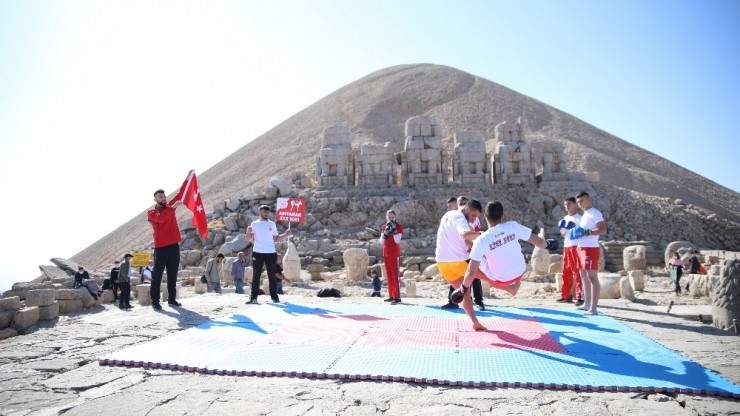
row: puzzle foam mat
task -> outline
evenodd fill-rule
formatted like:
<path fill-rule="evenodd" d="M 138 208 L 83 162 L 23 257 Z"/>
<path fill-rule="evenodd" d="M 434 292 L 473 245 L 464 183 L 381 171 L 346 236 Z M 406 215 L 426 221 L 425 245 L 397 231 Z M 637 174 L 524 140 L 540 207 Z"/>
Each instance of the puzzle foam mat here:
<path fill-rule="evenodd" d="M 275 376 L 367 380 L 387 380 L 447 385 L 491 387 L 525 387 L 575 390 L 684 393 L 740 398 L 740 387 L 607 316 L 584 317 L 580 311 L 534 308 L 493 308 L 477 313 L 487 331 L 475 333 L 462 309 L 450 311 L 431 306 L 334 303 L 326 305 L 283 303 L 247 307 L 241 312 L 204 323 L 196 327 L 99 357 L 99 364 L 151 367 L 212 374 L 250 376 Z"/>

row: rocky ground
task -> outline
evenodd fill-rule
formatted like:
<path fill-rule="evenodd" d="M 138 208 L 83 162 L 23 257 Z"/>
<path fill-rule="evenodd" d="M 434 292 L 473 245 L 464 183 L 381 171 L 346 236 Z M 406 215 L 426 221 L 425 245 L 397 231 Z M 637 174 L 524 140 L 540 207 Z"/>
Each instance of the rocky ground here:
<path fill-rule="evenodd" d="M 94 415 L 106 413 L 135 415 L 234 414 L 322 415 L 329 414 L 443 414 L 447 415 L 510 414 L 544 415 L 557 414 L 591 414 L 595 415 L 654 414 L 696 415 L 740 414 L 740 404 L 737 400 L 688 395 L 556 391 L 532 389 L 467 388 L 385 382 L 318 380 L 291 378 L 236 377 L 194 374 L 165 370 L 100 366 L 96 358 L 109 352 L 170 334 L 245 308 L 243 295 L 196 295 L 186 286 L 181 293 L 183 307 L 156 312 L 150 307 L 137 307 L 127 313 L 109 305 L 42 324 L 25 335 L 0 341 L 0 415 Z M 718 330 L 708 324 L 709 300 L 674 296 L 670 282 L 665 276 L 657 275 L 647 279 L 645 289 L 634 303 L 623 299 L 603 301 L 601 311 L 731 380 L 740 384 L 740 345 L 737 334 Z M 573 306 L 554 303 L 556 296 L 548 283 L 525 282 L 517 299 L 502 293 L 485 301 L 489 306 L 506 306 L 568 308 Z M 346 287 L 346 296 L 340 299 L 315 298 L 316 290 L 329 284 L 317 283 L 287 287 L 283 300 L 293 302 L 382 302 L 369 296 L 370 287 Z M 407 303 L 442 304 L 446 295 L 446 287 L 441 283 L 423 282 L 417 285 L 418 298 L 403 299 Z"/>

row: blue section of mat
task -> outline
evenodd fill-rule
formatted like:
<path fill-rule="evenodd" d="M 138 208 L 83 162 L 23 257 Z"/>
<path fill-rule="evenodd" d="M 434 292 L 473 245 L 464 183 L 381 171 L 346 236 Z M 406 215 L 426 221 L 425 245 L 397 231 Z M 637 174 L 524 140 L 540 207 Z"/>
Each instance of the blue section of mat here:
<path fill-rule="evenodd" d="M 683 392 L 740 398 L 740 387 L 650 339 L 633 329 L 607 316 L 584 317 L 581 311 L 538 308 L 491 308 L 476 314 L 491 331 L 484 333 L 472 333 L 469 320 L 461 309 L 450 311 L 430 306 L 354 304 L 338 301 L 319 305 L 305 305 L 289 303 L 259 305 L 153 341 L 133 346 L 100 358 L 101 364 L 144 366 L 221 374 L 269 376 L 288 376 L 351 379 L 392 380 L 440 384 L 483 386 L 525 386 L 562 389 Z"/>

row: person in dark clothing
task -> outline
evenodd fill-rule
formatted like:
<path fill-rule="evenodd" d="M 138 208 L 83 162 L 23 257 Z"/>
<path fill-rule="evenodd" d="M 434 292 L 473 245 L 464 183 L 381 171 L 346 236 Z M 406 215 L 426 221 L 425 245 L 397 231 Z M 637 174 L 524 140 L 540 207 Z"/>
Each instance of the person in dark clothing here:
<path fill-rule="evenodd" d="M 109 287 L 113 292 L 114 297 L 114 301 L 118 300 L 118 279 L 120 268 L 120 261 L 115 261 L 114 266 L 111 270 L 110 273 L 109 283 L 110 287 Z M 105 286 L 104 289 L 108 289 Z"/>
<path fill-rule="evenodd" d="M 371 297 L 381 297 L 381 293 L 380 292 L 382 287 L 382 283 L 376 271 L 373 270 L 371 273 L 372 279 L 373 293 L 372 291 Z"/>
<path fill-rule="evenodd" d="M 118 280 L 121 291 L 120 295 L 119 306 L 120 309 L 131 309 L 130 300 L 130 281 L 132 273 L 131 264 L 132 254 L 125 254 L 124 260 L 121 264 L 119 272 Z"/>
<path fill-rule="evenodd" d="M 275 268 L 275 274 L 277 282 L 277 291 L 278 295 L 284 294 L 283 289 L 283 281 L 290 283 L 292 283 L 292 281 L 286 277 L 283 272 L 282 261 L 282 255 L 278 254 L 277 256 Z"/>
<path fill-rule="evenodd" d="M 698 250 L 694 250 L 688 261 L 689 263 L 689 273 L 692 274 L 698 274 L 699 270 L 700 262 L 699 264 L 698 254 L 699 254 Z M 686 291 L 689 291 L 691 279 L 688 279 L 687 282 L 686 287 Z"/>
<path fill-rule="evenodd" d="M 89 275 L 87 271 L 85 271 L 83 266 L 79 266 L 78 271 L 74 276 L 74 289 L 82 287 L 84 279 L 89 279 Z"/>
<path fill-rule="evenodd" d="M 675 291 L 678 296 L 681 292 L 680 279 L 682 275 L 683 267 L 683 263 L 678 252 L 674 252 L 673 258 L 670 260 L 669 264 L 672 269 L 675 270 L 676 279 L 675 282 Z"/>

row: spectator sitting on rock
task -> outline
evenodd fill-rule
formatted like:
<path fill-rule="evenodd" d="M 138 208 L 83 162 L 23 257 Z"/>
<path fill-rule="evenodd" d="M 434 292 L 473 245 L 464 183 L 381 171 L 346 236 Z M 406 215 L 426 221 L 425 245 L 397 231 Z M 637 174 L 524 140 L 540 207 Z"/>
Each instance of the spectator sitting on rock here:
<path fill-rule="evenodd" d="M 74 289 L 82 287 L 83 283 L 84 280 L 89 279 L 89 275 L 86 270 L 85 272 L 83 265 L 78 267 L 78 271 L 74 276 Z"/>

